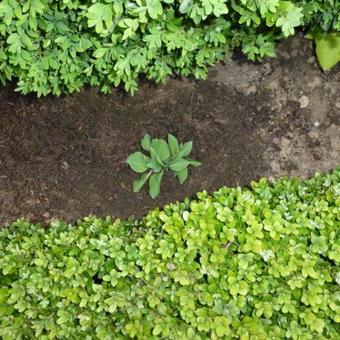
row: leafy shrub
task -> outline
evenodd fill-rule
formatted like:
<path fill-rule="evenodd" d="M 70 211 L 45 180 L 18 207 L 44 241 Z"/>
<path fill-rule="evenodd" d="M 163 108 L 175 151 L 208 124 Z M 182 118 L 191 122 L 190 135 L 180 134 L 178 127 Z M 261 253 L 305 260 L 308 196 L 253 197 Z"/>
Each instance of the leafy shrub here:
<path fill-rule="evenodd" d="M 215 339 L 219 338 L 262 339 L 339 339 L 340 240 L 339 235 L 340 207 L 340 168 L 328 175 L 319 175 L 308 181 L 282 179 L 271 185 L 265 179 L 252 183 L 250 189 L 222 188 L 211 196 L 204 192 L 198 194 L 197 199 L 169 205 L 162 210 L 155 209 L 140 221 L 124 221 L 91 217 L 86 218 L 73 227 L 62 222 L 53 222 L 48 230 L 21 220 L 0 231 L 0 338 L 5 339 L 123 339 L 135 337 L 139 339 L 167 338 L 172 339 Z"/>
<path fill-rule="evenodd" d="M 198 78 L 205 77 L 208 66 L 224 58 L 226 53 L 238 46 L 252 60 L 260 60 L 266 56 L 274 56 L 274 45 L 277 40 L 293 34 L 296 27 L 307 26 L 314 30 L 329 31 L 340 31 L 340 2 L 336 0 L 290 0 L 234 0 L 120 0 L 90 1 L 68 0 L 55 1 L 41 0 L 0 0 L 0 80 L 4 83 L 13 77 L 19 80 L 17 89 L 23 93 L 36 92 L 39 96 L 51 93 L 58 95 L 63 91 L 72 92 L 79 89 L 85 84 L 100 85 L 104 92 L 109 92 L 112 86 L 125 85 L 125 89 L 133 93 L 137 87 L 136 80 L 139 74 L 143 74 L 159 83 L 172 73 L 184 75 L 194 74 Z"/>

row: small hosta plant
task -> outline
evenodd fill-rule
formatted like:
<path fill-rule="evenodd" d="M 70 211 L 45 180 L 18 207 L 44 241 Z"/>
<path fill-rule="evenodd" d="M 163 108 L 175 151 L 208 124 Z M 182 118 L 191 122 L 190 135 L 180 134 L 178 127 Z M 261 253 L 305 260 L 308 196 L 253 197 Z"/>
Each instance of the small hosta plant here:
<path fill-rule="evenodd" d="M 155 138 L 151 138 L 149 134 L 146 134 L 141 141 L 141 148 L 150 155 L 146 155 L 139 151 L 131 154 L 126 161 L 134 172 L 144 174 L 138 179 L 133 182 L 133 192 L 139 192 L 146 182 L 149 181 L 149 195 L 153 198 L 157 197 L 160 192 L 160 184 L 165 171 L 172 171 L 182 185 L 188 176 L 188 167 L 191 165 L 196 167 L 202 164 L 198 161 L 186 157 L 191 153 L 193 144 L 192 141 L 184 143 L 179 143 L 177 139 L 169 133 L 166 140 Z"/>

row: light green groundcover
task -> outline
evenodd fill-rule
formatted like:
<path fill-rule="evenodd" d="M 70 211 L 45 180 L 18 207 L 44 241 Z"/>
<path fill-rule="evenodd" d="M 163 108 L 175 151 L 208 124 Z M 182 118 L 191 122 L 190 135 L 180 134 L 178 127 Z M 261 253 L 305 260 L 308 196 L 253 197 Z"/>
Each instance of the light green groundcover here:
<path fill-rule="evenodd" d="M 49 229 L 23 221 L 18 221 L 0 232 L 0 338 L 5 339 L 124 339 L 128 338 L 149 339 L 159 338 L 166 339 L 339 339 L 340 257 L 340 167 L 331 174 L 319 175 L 307 181 L 282 179 L 271 184 L 264 180 L 252 183 L 250 188 L 222 188 L 213 194 L 199 193 L 196 199 L 169 205 L 162 210 L 156 209 L 139 221 L 126 221 L 88 217 L 73 226 L 54 221 Z"/>

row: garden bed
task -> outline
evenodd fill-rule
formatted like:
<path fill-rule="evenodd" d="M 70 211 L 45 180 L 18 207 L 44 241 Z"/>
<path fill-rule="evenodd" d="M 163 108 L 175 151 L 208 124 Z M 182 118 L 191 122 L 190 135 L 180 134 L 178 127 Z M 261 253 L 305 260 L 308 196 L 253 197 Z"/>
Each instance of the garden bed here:
<path fill-rule="evenodd" d="M 203 189 L 212 191 L 223 185 L 247 185 L 251 180 L 266 176 L 278 177 L 284 175 L 307 177 L 318 171 L 328 171 L 340 164 L 340 80 L 339 65 L 328 73 L 323 73 L 318 67 L 311 43 L 298 36 L 281 43 L 278 49 L 278 57 L 259 65 L 247 62 L 240 58 L 212 68 L 208 80 L 172 79 L 162 86 L 156 86 L 142 81 L 139 90 L 134 97 L 116 89 L 111 95 L 102 95 L 94 88 L 89 88 L 71 96 L 37 98 L 16 94 L 11 86 L 0 88 L 0 223 L 4 225 L 22 216 L 35 221 L 49 221 L 54 218 L 72 221 L 89 214 L 139 217 L 154 207 L 190 196 Z M 144 190 L 138 194 L 132 193 L 132 183 L 136 176 L 125 163 L 126 157 L 135 150 L 141 137 L 147 132 L 154 137 L 164 137 L 170 132 L 183 141 L 194 140 L 193 157 L 203 162 L 201 167 L 192 169 L 188 181 L 182 186 L 173 178 L 166 176 L 159 197 L 152 201 Z"/>

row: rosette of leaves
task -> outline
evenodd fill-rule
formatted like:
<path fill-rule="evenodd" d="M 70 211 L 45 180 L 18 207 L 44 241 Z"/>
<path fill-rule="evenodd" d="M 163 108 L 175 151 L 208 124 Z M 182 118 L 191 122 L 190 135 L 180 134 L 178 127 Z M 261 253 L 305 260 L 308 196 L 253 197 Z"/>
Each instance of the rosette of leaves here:
<path fill-rule="evenodd" d="M 127 163 L 134 172 L 143 174 L 138 180 L 133 181 L 133 191 L 138 193 L 147 181 L 149 182 L 149 195 L 154 199 L 160 194 L 160 187 L 163 176 L 166 171 L 172 171 L 182 185 L 188 176 L 188 168 L 190 165 L 196 167 L 202 164 L 201 162 L 188 158 L 192 150 L 193 143 L 191 141 L 184 143 L 179 143 L 177 139 L 169 133 L 166 140 L 155 138 L 151 138 L 149 134 L 146 134 L 141 141 L 141 146 L 143 150 L 149 153 L 149 157 L 140 151 L 132 153 L 127 159 Z"/>

